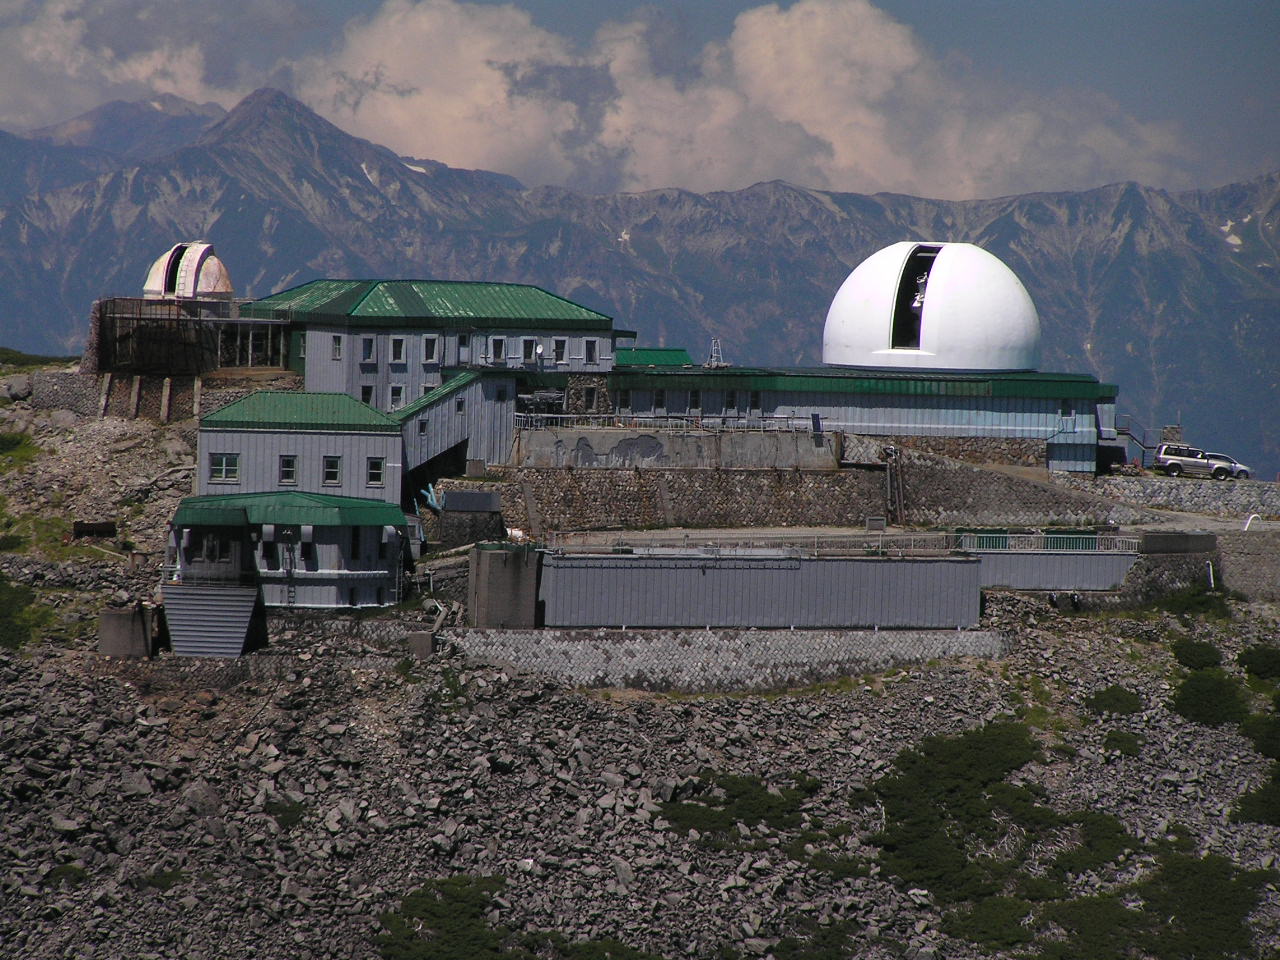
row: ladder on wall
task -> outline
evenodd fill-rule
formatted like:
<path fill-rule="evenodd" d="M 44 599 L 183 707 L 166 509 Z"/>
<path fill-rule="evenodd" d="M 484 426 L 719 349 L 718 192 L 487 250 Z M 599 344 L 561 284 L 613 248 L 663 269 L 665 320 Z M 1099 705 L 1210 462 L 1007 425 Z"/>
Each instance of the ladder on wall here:
<path fill-rule="evenodd" d="M 894 451 L 888 455 L 886 459 L 885 481 L 886 485 L 886 515 L 890 524 L 901 525 L 905 522 L 905 487 L 901 460 L 893 448 L 888 448 Z"/>

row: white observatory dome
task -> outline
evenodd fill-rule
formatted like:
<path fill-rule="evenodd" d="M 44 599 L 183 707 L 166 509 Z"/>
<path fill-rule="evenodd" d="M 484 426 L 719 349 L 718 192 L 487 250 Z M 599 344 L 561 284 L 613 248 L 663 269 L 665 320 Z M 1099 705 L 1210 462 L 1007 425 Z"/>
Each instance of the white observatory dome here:
<path fill-rule="evenodd" d="M 234 297 L 234 290 L 226 267 L 215 254 L 212 244 L 199 242 L 177 244 L 155 261 L 148 273 L 144 287 L 144 298 L 152 299 L 175 298 L 227 299 Z"/>
<path fill-rule="evenodd" d="M 964 243 L 920 243 L 908 241 L 890 245 L 867 258 L 849 275 L 835 295 L 828 312 L 823 339 L 823 362 L 830 365 L 931 370 L 980 371 L 1017 371 L 1038 369 L 1040 348 L 1040 325 L 1034 304 L 1018 277 L 998 258 L 975 245 Z"/>

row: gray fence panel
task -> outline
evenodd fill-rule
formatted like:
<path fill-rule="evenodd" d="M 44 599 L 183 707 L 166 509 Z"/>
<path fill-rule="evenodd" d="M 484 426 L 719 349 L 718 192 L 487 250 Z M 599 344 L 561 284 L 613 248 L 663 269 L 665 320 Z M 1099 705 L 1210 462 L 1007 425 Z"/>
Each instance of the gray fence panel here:
<path fill-rule="evenodd" d="M 604 556 L 569 556 L 549 554 L 545 557 L 539 594 L 547 626 L 724 627 L 823 627 L 950 628 L 975 626 L 980 604 L 979 563 L 969 558 L 820 558 L 610 555 Z"/>
<path fill-rule="evenodd" d="M 179 584 L 167 583 L 162 586 L 166 620 L 174 653 L 180 656 L 223 657 L 237 657 L 243 652 L 251 618 L 258 596 L 258 590 L 256 586 Z"/>
<path fill-rule="evenodd" d="M 1128 572 L 1138 558 L 1134 553 L 1069 551 L 1059 552 L 1032 552 L 974 552 L 981 561 L 981 583 L 983 587 L 999 587 L 1034 590 L 1110 590 L 1119 588 Z"/>

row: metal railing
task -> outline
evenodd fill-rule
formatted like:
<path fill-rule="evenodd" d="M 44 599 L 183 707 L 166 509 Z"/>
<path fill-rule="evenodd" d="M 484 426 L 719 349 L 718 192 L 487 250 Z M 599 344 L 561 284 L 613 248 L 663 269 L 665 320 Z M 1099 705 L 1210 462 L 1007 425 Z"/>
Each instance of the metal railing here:
<path fill-rule="evenodd" d="M 907 534 L 897 533 L 840 534 L 805 536 L 789 533 L 759 534 L 751 536 L 704 538 L 684 532 L 652 532 L 639 536 L 620 535 L 606 539 L 570 532 L 550 532 L 546 539 L 547 546 L 554 550 L 617 550 L 676 549 L 713 555 L 749 554 L 754 551 L 771 550 L 787 553 L 862 552 L 887 556 L 930 555 L 977 552 L 1095 552 L 1138 553 L 1139 537 L 1110 534 L 1041 532 L 1022 533 L 979 532 L 975 533 L 940 532 Z"/>
<path fill-rule="evenodd" d="M 624 414 L 541 414 L 519 413 L 515 415 L 515 428 L 522 429 L 608 428 L 635 429 L 658 432 L 712 431 L 727 430 L 738 431 L 808 433 L 813 431 L 812 418 L 769 416 L 736 416 L 716 415 L 710 416 L 688 415 L 637 416 Z"/>

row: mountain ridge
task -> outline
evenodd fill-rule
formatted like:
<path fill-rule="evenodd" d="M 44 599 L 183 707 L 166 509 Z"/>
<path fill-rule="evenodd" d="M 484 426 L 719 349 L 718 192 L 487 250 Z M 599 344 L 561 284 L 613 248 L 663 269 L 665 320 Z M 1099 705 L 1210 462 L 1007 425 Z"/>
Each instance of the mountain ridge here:
<path fill-rule="evenodd" d="M 699 349 L 715 335 L 733 362 L 783 365 L 818 362 L 825 308 L 848 272 L 873 251 L 901 239 L 974 242 L 1006 261 L 1030 290 L 1044 326 L 1045 369 L 1085 370 L 1121 386 L 1121 406 L 1151 428 L 1185 415 L 1188 440 L 1216 436 L 1265 476 L 1280 468 L 1280 442 L 1262 422 L 1235 414 L 1277 403 L 1280 375 L 1266 359 L 1280 351 L 1279 172 L 1205 191 L 1166 192 L 1129 181 L 1071 193 L 1048 192 L 959 202 L 884 193 L 869 195 L 819 190 L 775 180 L 706 195 L 672 188 L 625 194 L 586 194 L 555 186 L 524 187 L 511 177 L 401 157 L 385 147 L 347 134 L 280 91 L 265 89 L 250 95 L 185 147 L 49 190 L 24 192 L 0 209 L 0 281 L 9 293 L 4 337 L 17 347 L 45 352 L 75 345 L 94 297 L 136 294 L 151 260 L 175 241 L 200 238 L 215 242 L 242 295 L 258 296 L 318 276 L 411 276 L 535 283 L 612 316 L 647 342 Z"/>

